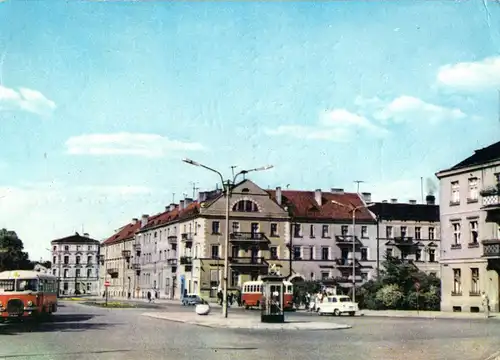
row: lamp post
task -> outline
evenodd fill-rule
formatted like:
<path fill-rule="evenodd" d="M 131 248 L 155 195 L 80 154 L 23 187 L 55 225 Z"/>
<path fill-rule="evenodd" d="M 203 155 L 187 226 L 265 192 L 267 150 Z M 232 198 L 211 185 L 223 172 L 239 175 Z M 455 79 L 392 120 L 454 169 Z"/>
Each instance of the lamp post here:
<path fill-rule="evenodd" d="M 338 205 L 349 209 L 352 214 L 352 254 L 353 252 L 352 259 L 352 282 L 353 280 L 352 287 L 352 301 L 355 302 L 355 287 L 356 281 L 355 277 L 356 273 L 356 259 L 355 255 L 356 245 L 355 237 L 356 215 L 356 211 L 361 209 L 368 208 L 375 205 L 375 203 L 369 203 L 355 207 L 346 205 L 336 201 L 332 200 L 331 202 Z"/>
<path fill-rule="evenodd" d="M 229 266 L 229 227 L 230 197 L 232 189 L 238 176 L 247 174 L 247 173 L 255 171 L 264 171 L 273 168 L 273 166 L 269 165 L 257 168 L 247 170 L 243 170 L 234 175 L 232 182 L 230 180 L 224 181 L 222 173 L 212 168 L 187 158 L 182 160 L 184 162 L 191 165 L 204 168 L 219 175 L 224 191 L 224 196 L 226 197 L 225 222 L 225 242 L 224 259 L 223 300 L 223 304 L 222 308 L 224 318 L 228 318 L 228 288 Z"/>

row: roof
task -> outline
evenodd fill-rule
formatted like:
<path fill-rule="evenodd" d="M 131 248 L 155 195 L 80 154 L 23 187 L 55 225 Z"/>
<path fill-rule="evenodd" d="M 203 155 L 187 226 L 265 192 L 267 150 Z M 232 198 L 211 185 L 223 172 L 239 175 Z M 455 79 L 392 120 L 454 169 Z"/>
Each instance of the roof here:
<path fill-rule="evenodd" d="M 483 148 L 475 150 L 474 154 L 465 159 L 447 170 L 454 170 L 472 166 L 479 165 L 491 162 L 496 160 L 500 160 L 500 141 L 498 142 Z"/>
<path fill-rule="evenodd" d="M 291 215 L 296 218 L 315 220 L 348 220 L 352 219 L 352 214 L 351 210 L 356 207 L 363 206 L 364 203 L 359 194 L 355 193 L 339 192 L 322 192 L 321 205 L 316 202 L 314 191 L 282 190 L 282 207 L 288 207 Z M 368 209 L 364 208 L 360 208 L 356 213 L 356 219 L 360 221 L 374 221 L 375 219 Z M 276 199 L 276 190 L 266 190 L 275 201 Z"/>
<path fill-rule="evenodd" d="M 63 238 L 57 239 L 51 241 L 51 244 L 97 244 L 100 242 L 97 240 L 93 239 L 86 236 L 82 236 L 77 232 L 73 235 L 71 235 Z"/>
<path fill-rule="evenodd" d="M 136 232 L 140 229 L 141 223 L 140 219 L 139 221 L 132 222 L 128 224 L 123 227 L 117 232 L 109 238 L 104 241 L 103 241 L 102 245 L 107 245 L 118 242 L 133 238 L 134 237 Z"/>
<path fill-rule="evenodd" d="M 387 203 L 377 202 L 369 209 L 383 220 L 417 221 L 424 222 L 440 222 L 439 205 L 418 204 L 398 203 Z"/>
<path fill-rule="evenodd" d="M 44 278 L 57 279 L 57 277 L 49 274 L 42 273 L 42 272 L 26 270 L 10 270 L 6 271 L 0 272 L 0 279 L 4 279 L 27 278 Z"/>

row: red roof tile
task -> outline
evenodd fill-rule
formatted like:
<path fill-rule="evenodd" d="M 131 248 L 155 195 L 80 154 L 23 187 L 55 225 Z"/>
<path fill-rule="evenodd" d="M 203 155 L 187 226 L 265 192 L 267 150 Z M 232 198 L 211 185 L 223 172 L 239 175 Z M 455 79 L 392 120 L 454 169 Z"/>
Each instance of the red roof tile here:
<path fill-rule="evenodd" d="M 322 192 L 322 203 L 320 206 L 315 199 L 315 191 L 310 191 L 282 190 L 282 206 L 288 206 L 292 215 L 296 218 L 326 220 L 348 220 L 352 219 L 352 212 L 349 210 L 364 204 L 359 195 L 355 193 L 342 193 Z M 374 221 L 374 218 L 368 209 L 362 208 L 356 212 L 356 219 L 363 221 Z M 274 200 L 276 196 L 276 190 L 267 190 Z M 333 201 L 346 205 L 343 206 L 333 203 Z"/>
<path fill-rule="evenodd" d="M 125 240 L 133 238 L 135 234 L 140 227 L 141 226 L 141 222 L 140 220 L 135 223 L 130 223 L 126 225 L 120 230 L 112 236 L 104 241 L 102 244 L 104 245 L 108 245 Z"/>

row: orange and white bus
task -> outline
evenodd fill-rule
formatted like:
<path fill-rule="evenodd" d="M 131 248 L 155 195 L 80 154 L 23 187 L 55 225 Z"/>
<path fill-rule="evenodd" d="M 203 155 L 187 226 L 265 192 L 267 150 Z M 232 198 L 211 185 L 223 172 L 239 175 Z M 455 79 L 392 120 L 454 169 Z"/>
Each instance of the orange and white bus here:
<path fill-rule="evenodd" d="M 57 277 L 39 272 L 31 271 L 12 270 L 8 271 L 0 272 L 0 322 L 9 319 L 14 318 L 37 317 L 41 315 L 49 315 L 57 311 L 57 298 L 58 282 Z"/>
<path fill-rule="evenodd" d="M 253 307 L 260 307 L 261 302 L 262 298 L 262 281 L 248 281 L 243 284 L 242 288 L 241 297 L 242 305 L 247 309 Z M 284 289 L 284 310 L 293 310 L 293 284 L 288 281 L 283 281 Z"/>

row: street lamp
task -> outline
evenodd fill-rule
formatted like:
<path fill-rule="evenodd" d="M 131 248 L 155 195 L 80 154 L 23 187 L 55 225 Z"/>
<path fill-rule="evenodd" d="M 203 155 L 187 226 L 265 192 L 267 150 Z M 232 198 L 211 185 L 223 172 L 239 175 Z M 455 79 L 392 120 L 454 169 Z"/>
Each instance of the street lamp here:
<path fill-rule="evenodd" d="M 271 169 L 274 165 L 268 165 L 253 169 L 243 170 L 234 175 L 232 182 L 230 180 L 224 181 L 222 173 L 212 168 L 190 159 L 185 158 L 182 161 L 188 164 L 204 168 L 219 175 L 224 191 L 226 199 L 225 231 L 224 272 L 224 277 L 223 281 L 224 285 L 223 292 L 223 304 L 222 308 L 224 317 L 228 318 L 228 288 L 229 266 L 229 226 L 230 198 L 232 187 L 235 183 L 238 176 L 247 174 L 247 173 L 255 171 L 262 171 Z"/>
<path fill-rule="evenodd" d="M 356 211 L 364 208 L 368 208 L 375 205 L 375 203 L 369 203 L 355 207 L 353 206 L 348 206 L 339 202 L 332 200 L 331 202 L 335 204 L 349 209 L 350 212 L 352 212 L 352 253 L 353 251 L 352 260 L 352 275 L 353 279 L 352 290 L 352 301 L 355 302 L 355 292 L 356 278 L 355 280 L 356 272 L 356 259 L 355 255 L 356 251 L 355 252 L 356 246 L 355 235 L 356 215 Z"/>

